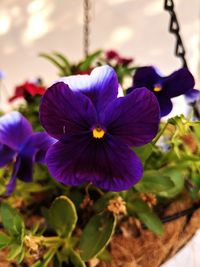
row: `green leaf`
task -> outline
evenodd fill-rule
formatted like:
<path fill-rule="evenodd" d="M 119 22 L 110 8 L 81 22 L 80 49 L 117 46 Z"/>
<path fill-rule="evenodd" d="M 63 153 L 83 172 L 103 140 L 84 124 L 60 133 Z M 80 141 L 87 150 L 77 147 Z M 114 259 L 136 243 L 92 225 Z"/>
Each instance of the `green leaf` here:
<path fill-rule="evenodd" d="M 48 215 L 49 223 L 59 236 L 66 237 L 66 238 L 70 236 L 76 225 L 77 220 L 77 216 L 76 209 L 73 203 L 70 199 L 65 196 L 61 196 L 57 198 L 56 198 L 49 210 Z"/>
<path fill-rule="evenodd" d="M 66 75 L 71 75 L 72 74 L 71 71 L 71 67 L 69 62 L 66 57 L 62 54 L 57 52 L 54 52 L 53 54 L 62 61 L 63 65 L 64 63 L 65 71 Z"/>
<path fill-rule="evenodd" d="M 134 151 L 141 160 L 143 164 L 143 166 L 148 158 L 149 158 L 153 151 L 153 145 L 150 143 L 149 143 L 145 145 L 140 147 L 134 147 L 133 149 Z"/>
<path fill-rule="evenodd" d="M 9 261 L 10 260 L 14 259 L 18 256 L 21 255 L 23 248 L 23 244 L 19 244 L 15 243 L 11 245 L 10 248 L 9 252 L 7 257 Z"/>
<path fill-rule="evenodd" d="M 106 262 L 111 262 L 112 261 L 112 257 L 110 253 L 109 254 L 108 250 L 105 249 L 99 253 L 97 257 L 99 260 Z"/>
<path fill-rule="evenodd" d="M 65 66 L 64 66 L 56 59 L 55 58 L 55 57 L 45 53 L 40 53 L 39 56 L 42 57 L 46 59 L 55 65 L 61 72 L 61 76 L 65 75 Z"/>
<path fill-rule="evenodd" d="M 128 202 L 127 205 L 128 214 L 131 215 L 135 215 L 135 213 L 138 217 L 147 227 L 148 228 L 156 234 L 160 235 L 163 234 L 163 230 L 164 231 L 162 223 L 158 217 L 149 207 L 146 203 L 139 199 L 136 200 L 132 202 Z"/>
<path fill-rule="evenodd" d="M 140 192 L 151 192 L 159 195 L 162 192 L 164 192 L 173 188 L 174 188 L 174 183 L 169 176 L 166 175 L 161 172 L 154 170 L 147 170 L 149 171 L 145 171 L 141 180 L 135 185 L 135 189 Z"/>
<path fill-rule="evenodd" d="M 1 205 L 0 211 L 3 225 L 10 235 L 19 237 L 21 241 L 23 239 L 25 228 L 24 222 L 22 218 L 14 208 L 13 208 L 8 204 L 4 202 Z"/>
<path fill-rule="evenodd" d="M 83 231 L 83 233 L 80 240 L 80 245 L 81 257 L 84 261 L 88 261 L 90 259 L 94 257 L 102 251 L 109 242 L 114 231 L 116 222 L 116 219 L 114 215 L 110 213 L 106 212 L 99 214 L 92 217 L 87 224 Z"/>
<path fill-rule="evenodd" d="M 191 196 L 192 196 L 193 199 L 196 199 L 198 196 L 200 189 L 200 176 L 199 172 L 193 171 L 191 173 L 191 183 L 192 185 L 189 191 Z"/>
<path fill-rule="evenodd" d="M 174 184 L 173 188 L 170 189 L 166 191 L 161 192 L 159 195 L 163 197 L 169 198 L 173 198 L 174 197 L 180 193 L 181 193 L 184 187 L 184 179 L 185 175 L 184 170 L 182 170 L 174 168 L 168 168 L 164 170 L 161 172 L 165 175 L 169 176 L 171 180 Z"/>
<path fill-rule="evenodd" d="M 184 116 L 183 114 L 179 115 L 178 115 L 169 119 L 168 118 L 168 123 L 169 123 L 176 126 L 177 128 L 178 126 L 179 131 L 181 134 L 185 134 L 186 132 L 193 123 L 189 122 Z"/>
<path fill-rule="evenodd" d="M 71 249 L 69 253 L 69 257 L 70 261 L 74 266 L 75 267 L 86 267 L 85 263 L 84 262 L 81 258 L 78 253 Z"/>
<path fill-rule="evenodd" d="M 17 263 L 19 264 L 23 261 L 25 254 L 25 250 L 23 247 L 20 253 L 17 257 Z"/>
<path fill-rule="evenodd" d="M 193 127 L 193 128 L 195 135 L 198 140 L 200 140 L 200 125 L 198 124 Z"/>
<path fill-rule="evenodd" d="M 9 245 L 11 241 L 11 237 L 2 232 L 0 232 L 0 249 L 1 249 Z"/>
<path fill-rule="evenodd" d="M 82 62 L 78 65 L 78 68 L 82 71 L 88 70 L 93 62 L 95 60 L 101 55 L 102 51 L 100 50 L 97 51 L 91 54 Z"/>

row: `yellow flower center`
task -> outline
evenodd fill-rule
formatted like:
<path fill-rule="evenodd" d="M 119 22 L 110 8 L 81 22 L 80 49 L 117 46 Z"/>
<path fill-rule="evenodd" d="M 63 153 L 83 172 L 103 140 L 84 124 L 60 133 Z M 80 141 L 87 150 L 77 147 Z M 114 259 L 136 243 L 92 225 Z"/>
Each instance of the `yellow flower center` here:
<path fill-rule="evenodd" d="M 156 92 L 160 92 L 162 90 L 162 86 L 160 84 L 156 84 L 154 87 L 153 91 Z"/>
<path fill-rule="evenodd" d="M 92 132 L 94 138 L 99 138 L 97 139 L 103 138 L 104 134 L 105 136 L 105 132 L 102 128 L 98 127 L 95 127 Z"/>

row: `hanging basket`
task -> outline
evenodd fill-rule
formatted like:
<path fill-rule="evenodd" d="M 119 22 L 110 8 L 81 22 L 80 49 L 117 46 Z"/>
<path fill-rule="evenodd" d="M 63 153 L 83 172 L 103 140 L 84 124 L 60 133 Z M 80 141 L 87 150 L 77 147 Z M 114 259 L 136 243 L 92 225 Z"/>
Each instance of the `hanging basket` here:
<path fill-rule="evenodd" d="M 110 243 L 109 250 L 112 256 L 112 261 L 108 263 L 102 262 L 96 266 L 103 267 L 158 267 L 176 254 L 191 238 L 200 227 L 200 209 L 198 209 L 199 203 L 193 202 L 191 198 L 186 197 L 179 200 L 175 201 L 168 207 L 164 213 L 166 217 L 173 218 L 164 224 L 164 233 L 161 237 L 156 235 L 150 231 L 139 226 L 133 217 L 129 217 L 119 225 L 119 230 L 117 234 L 115 234 Z"/>
<path fill-rule="evenodd" d="M 112 90 L 111 81 L 115 84 L 115 76 L 122 83 L 125 75 L 130 76 L 138 68 L 128 66 L 132 59 L 120 57 L 116 52 L 111 51 L 112 57 L 116 61 L 114 67 L 104 66 L 94 71 L 93 61 L 97 60 L 97 66 L 109 64 L 108 56 L 103 59 L 100 50 L 88 56 L 89 15 L 87 13 L 90 5 L 85 0 L 85 51 L 86 59 L 76 65 L 70 65 L 68 60 L 63 54 L 55 52 L 51 55 L 41 54 L 57 66 L 62 77 L 74 74 L 86 74 L 93 72 L 94 77 L 90 85 L 89 76 L 85 79 L 94 91 L 91 97 L 83 95 L 90 91 L 74 92 L 62 81 L 53 85 L 50 90 L 55 93 L 51 98 L 39 82 L 35 84 L 26 83 L 19 87 L 14 98 L 23 96 L 28 108 L 22 109 L 23 114 L 30 118 L 32 124 L 38 128 L 39 124 L 37 112 L 41 95 L 44 95 L 40 105 L 40 122 L 51 118 L 56 119 L 60 111 L 56 111 L 54 117 L 54 101 L 58 99 L 61 103 L 67 93 L 66 100 L 70 97 L 75 101 L 76 105 L 71 104 L 73 116 L 71 120 L 62 113 L 55 128 L 60 130 L 61 139 L 49 140 L 46 148 L 40 151 L 41 147 L 40 141 L 45 139 L 44 133 L 31 134 L 30 139 L 22 140 L 19 145 L 21 151 L 16 150 L 10 166 L 10 160 L 2 175 L 2 190 L 0 210 L 0 267 L 73 267 L 158 267 L 176 254 L 191 238 L 200 227 L 200 200 L 199 195 L 200 185 L 198 179 L 200 175 L 200 145 L 197 141 L 200 135 L 200 128 L 195 130 L 199 126 L 196 122 L 187 120 L 184 116 L 177 116 L 170 119 L 165 124 L 159 124 L 161 110 L 153 93 L 159 93 L 164 88 L 160 81 L 163 77 L 153 72 L 159 80 L 153 83 L 149 90 L 138 85 L 139 94 L 143 91 L 144 97 L 139 98 L 135 95 L 132 101 L 137 99 L 133 106 L 149 103 L 146 108 L 136 110 L 135 122 L 141 114 L 145 115 L 145 126 L 141 127 L 143 120 L 132 126 L 138 127 L 135 140 L 136 146 L 121 141 L 119 135 L 125 136 L 124 131 L 128 124 L 126 120 L 119 126 L 115 126 L 118 117 L 126 115 L 131 109 L 124 109 L 118 114 L 118 105 L 114 106 L 111 116 L 117 111 L 116 115 L 111 124 L 99 125 L 101 117 L 97 118 L 97 106 L 92 101 L 98 103 L 98 85 L 103 77 L 103 85 L 108 75 L 105 68 L 111 73 L 117 73 L 109 78 L 108 89 Z M 48 153 L 50 163 L 59 159 L 55 155 L 52 162 L 48 148 L 56 142 L 64 147 L 68 145 L 78 133 L 79 128 L 85 130 L 92 145 L 91 153 L 84 153 L 88 145 L 79 144 L 82 154 L 75 157 L 74 176 L 77 180 L 81 172 L 83 176 L 92 175 L 85 180 L 77 183 L 77 188 L 67 180 L 70 173 L 68 172 L 63 176 L 63 170 L 57 167 L 61 176 L 57 177 L 57 170 L 53 181 L 46 168 L 36 164 L 36 177 L 31 186 L 19 181 L 13 184 L 13 177 L 23 180 L 20 171 L 24 166 L 27 173 L 26 161 L 21 168 L 22 154 L 26 159 L 28 152 L 34 150 L 34 156 L 31 153 L 31 163 L 42 155 Z M 179 32 L 179 26 L 173 7 L 173 1 L 165 1 L 165 7 L 171 14 L 170 31 L 177 36 L 176 54 L 183 61 L 184 71 L 188 72 L 184 47 Z M 110 157 L 104 147 L 107 143 L 106 137 L 113 134 L 116 129 L 124 129 L 116 132 L 116 139 L 120 142 L 109 147 L 119 149 L 120 153 Z M 102 181 L 105 177 L 110 184 L 116 179 L 125 178 L 114 183 L 124 183 L 122 188 L 102 186 Z M 82 123 L 84 108 L 88 111 L 88 115 L 91 120 L 94 112 L 94 122 L 89 126 Z M 175 154 L 166 155 L 171 149 L 160 147 L 156 142 L 166 138 L 164 145 L 174 148 Z M 10 116 L 16 121 L 16 116 L 20 119 L 17 127 L 21 128 L 21 120 L 26 121 L 22 114 L 13 111 Z M 138 160 L 136 167 L 129 170 L 124 163 L 131 153 L 133 158 L 130 162 L 131 167 Z M 32 140 L 32 136 L 39 136 L 36 144 L 30 149 L 28 140 Z M 149 129 L 153 124 L 152 138 L 148 137 L 149 133 L 142 134 L 142 128 Z M 124 186 L 129 175 L 137 180 L 130 186 Z M 67 152 L 72 154 L 69 165 L 73 162 L 73 154 L 76 147 L 72 146 Z M 71 133 L 70 139 L 64 138 L 69 125 Z M 102 144 L 101 156 L 98 161 L 96 148 L 100 148 Z M 152 203 L 144 199 L 145 195 L 152 194 Z M 16 190 L 13 196 L 7 198 L 10 189 Z M 114 93 L 117 97 L 117 90 L 119 86 L 116 78 L 116 89 Z M 95 159 L 86 161 L 86 154 Z M 95 183 L 96 169 L 100 175 Z M 174 173 L 178 174 L 178 182 L 174 180 Z M 52 106 L 53 113 L 45 113 Z M 145 140 L 140 144 L 140 138 L 143 134 Z M 110 106 L 105 106 L 103 111 L 109 111 Z M 83 110 L 78 110 L 79 104 L 83 104 Z M 194 166 L 190 163 L 194 160 L 199 166 Z M 162 222 L 164 230 L 162 235 L 154 234 L 162 232 Z M 122 170 L 116 168 L 122 163 Z M 79 171 L 77 165 L 84 166 Z M 107 254 L 108 258 L 103 258 L 103 253 Z M 65 104 L 57 106 L 64 109 Z M 120 103 L 119 98 L 112 100 Z M 13 137 L 13 131 L 7 135 Z M 156 220 L 156 227 L 151 227 Z M 80 116 L 81 122 L 75 120 Z M 27 120 L 26 129 L 30 126 Z M 101 76 L 97 75 L 101 68 Z M 129 113 L 132 121 L 133 113 Z M 126 138 L 132 137 L 130 132 Z M 105 173 L 101 173 L 101 169 L 105 169 Z M 128 150 L 126 156 L 124 148 Z M 64 163 L 64 156 L 60 162 Z M 89 168 L 84 169 L 87 163 Z M 189 85 L 188 91 L 193 87 Z M 183 152 L 183 158 L 179 157 Z M 152 139 L 147 142 L 146 138 Z M 32 105 L 35 109 L 28 107 Z M 91 115 L 89 108 L 91 104 Z M 117 206 L 121 200 L 121 205 Z"/>
<path fill-rule="evenodd" d="M 165 219 L 166 221 L 164 225 L 164 235 L 159 236 L 146 229 L 143 225 L 139 224 L 137 220 L 133 217 L 123 217 L 117 226 L 116 232 L 113 236 L 110 243 L 107 248 L 113 260 L 107 262 L 96 259 L 89 260 L 88 267 L 158 267 L 176 254 L 191 238 L 200 227 L 200 210 L 199 208 L 200 204 L 199 200 L 194 202 L 190 197 L 185 196 L 180 199 L 173 202 L 168 206 L 164 212 Z M 13 266 L 17 267 L 21 267 L 22 265 L 18 264 L 14 261 L 9 261 L 6 259 L 8 251 L 9 250 L 5 249 L 0 251 L 0 267 L 9 267 Z M 39 221 L 44 219 L 36 214 L 26 219 L 26 223 L 31 226 L 33 222 Z M 23 264 L 23 267 L 27 266 L 31 266 L 31 263 L 25 260 Z M 53 262 L 47 266 L 50 267 L 54 267 Z"/>

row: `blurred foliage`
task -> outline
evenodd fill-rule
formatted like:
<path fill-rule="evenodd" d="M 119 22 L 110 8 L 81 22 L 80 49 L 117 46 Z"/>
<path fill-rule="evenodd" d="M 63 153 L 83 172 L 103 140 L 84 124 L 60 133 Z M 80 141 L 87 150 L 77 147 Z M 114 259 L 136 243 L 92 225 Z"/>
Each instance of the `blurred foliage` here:
<path fill-rule="evenodd" d="M 89 74 L 92 70 L 93 68 L 107 64 L 114 68 L 117 74 L 119 81 L 120 84 L 123 85 L 123 83 L 126 77 L 127 77 L 131 78 L 133 74 L 137 67 L 132 65 L 132 61 L 134 60 L 130 59 L 123 58 L 116 52 L 115 51 L 116 56 L 114 58 L 112 57 L 108 57 L 106 53 L 105 54 L 102 50 L 98 50 L 93 53 L 89 54 L 85 59 L 80 62 L 76 64 L 71 64 L 69 60 L 64 54 L 56 52 L 53 52 L 50 54 L 45 53 L 41 53 L 40 56 L 46 59 L 55 66 L 58 70 L 58 75 L 62 77 L 62 76 L 66 76 L 80 74 Z"/>

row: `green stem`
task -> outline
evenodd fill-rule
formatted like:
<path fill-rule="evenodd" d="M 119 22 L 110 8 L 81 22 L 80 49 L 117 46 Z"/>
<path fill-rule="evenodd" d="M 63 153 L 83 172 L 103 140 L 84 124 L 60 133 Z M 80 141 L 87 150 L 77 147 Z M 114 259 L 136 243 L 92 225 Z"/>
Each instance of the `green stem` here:
<path fill-rule="evenodd" d="M 153 138 L 152 144 L 155 145 L 162 135 L 166 129 L 169 123 L 167 122 L 160 131 L 154 139 Z"/>
<path fill-rule="evenodd" d="M 96 187 L 95 186 L 95 190 L 102 196 L 105 194 L 102 190 Z"/>
<path fill-rule="evenodd" d="M 44 237 L 43 235 L 42 240 L 43 241 L 46 243 L 62 243 L 63 241 L 63 239 L 59 237 Z"/>

